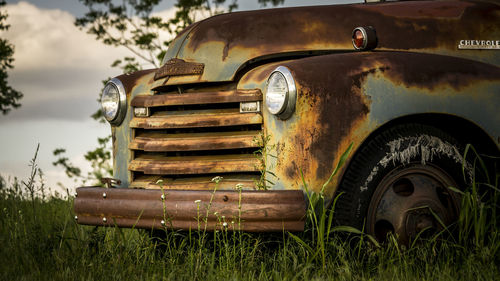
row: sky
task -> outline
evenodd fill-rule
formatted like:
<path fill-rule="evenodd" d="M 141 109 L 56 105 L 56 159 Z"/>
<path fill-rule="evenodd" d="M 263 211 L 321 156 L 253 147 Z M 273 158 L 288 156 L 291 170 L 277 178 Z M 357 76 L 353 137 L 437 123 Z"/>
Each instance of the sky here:
<path fill-rule="evenodd" d="M 63 169 L 52 165 L 56 158 L 52 153 L 57 148 L 66 148 L 68 159 L 86 173 L 91 168 L 84 158 L 86 152 L 97 147 L 97 138 L 111 134 L 109 124 L 100 124 L 90 117 L 100 106 L 96 100 L 102 85 L 101 81 L 120 74 L 119 70 L 110 66 L 114 60 L 132 55 L 124 48 L 107 46 L 97 41 L 90 35 L 74 26 L 75 19 L 85 14 L 87 8 L 77 0 L 47 0 L 11 1 L 7 0 L 7 5 L 1 9 L 6 10 L 9 16 L 6 22 L 11 25 L 10 30 L 0 32 L 0 37 L 6 39 L 15 46 L 14 60 L 14 69 L 9 71 L 9 85 L 25 94 L 21 101 L 22 106 L 6 115 L 0 115 L 0 175 L 5 179 L 11 181 L 16 177 L 20 180 L 27 180 L 30 171 L 29 162 L 33 158 L 37 145 L 41 144 L 36 164 L 43 170 L 45 185 L 64 195 L 66 187 L 72 193 L 78 184 L 66 176 Z M 343 2 L 352 2 L 348 0 L 286 0 L 284 6 L 322 5 Z M 175 14 L 174 0 L 163 1 L 156 8 L 154 12 L 166 18 Z M 261 8 L 256 0 L 239 0 L 239 10 L 249 10 Z M 143 68 L 151 68 L 148 64 Z"/>

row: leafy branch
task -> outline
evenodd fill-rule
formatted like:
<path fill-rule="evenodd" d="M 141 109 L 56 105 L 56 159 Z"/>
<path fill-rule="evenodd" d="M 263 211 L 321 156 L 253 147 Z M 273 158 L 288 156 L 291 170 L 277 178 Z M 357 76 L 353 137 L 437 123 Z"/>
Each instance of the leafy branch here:
<path fill-rule="evenodd" d="M 7 70 L 12 69 L 13 65 L 14 46 L 7 41 L 6 39 L 0 38 L 0 110 L 4 115 L 10 112 L 11 109 L 20 107 L 21 105 L 18 101 L 23 97 L 22 93 L 14 89 L 9 85 L 7 80 L 8 76 Z M 5 23 L 6 19 L 8 18 L 8 14 L 5 12 L 0 10 L 0 31 L 7 31 L 11 25 Z M 6 1 L 0 0 L 0 7 L 6 5 Z"/>

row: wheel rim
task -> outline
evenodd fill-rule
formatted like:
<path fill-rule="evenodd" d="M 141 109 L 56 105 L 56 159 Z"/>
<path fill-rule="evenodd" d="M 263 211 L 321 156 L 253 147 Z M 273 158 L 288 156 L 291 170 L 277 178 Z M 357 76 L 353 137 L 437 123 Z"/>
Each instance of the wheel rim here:
<path fill-rule="evenodd" d="M 385 176 L 377 187 L 372 197 L 368 210 L 367 224 L 368 232 L 373 235 L 380 241 L 384 241 L 389 232 L 394 233 L 400 243 L 407 244 L 418 235 L 432 234 L 443 229 L 443 225 L 448 226 L 458 218 L 458 198 L 457 194 L 449 190 L 449 186 L 458 187 L 452 178 L 443 170 L 431 164 L 412 164 L 398 167 Z"/>

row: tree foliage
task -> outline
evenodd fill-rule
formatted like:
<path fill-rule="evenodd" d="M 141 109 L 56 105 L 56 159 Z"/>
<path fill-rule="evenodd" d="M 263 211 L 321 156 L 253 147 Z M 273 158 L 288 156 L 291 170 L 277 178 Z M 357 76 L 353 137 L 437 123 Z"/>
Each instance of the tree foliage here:
<path fill-rule="evenodd" d="M 93 150 L 87 152 L 84 156 L 86 160 L 90 163 L 92 170 L 85 175 L 82 172 L 80 168 L 75 166 L 65 154 L 67 149 L 62 148 L 58 148 L 53 151 L 53 155 L 58 159 L 52 163 L 55 167 L 59 166 L 64 169 L 67 176 L 75 180 L 75 182 L 80 181 L 84 184 L 89 183 L 92 185 L 101 185 L 101 179 L 112 175 L 112 168 L 110 162 L 112 154 L 108 146 L 111 136 L 102 138 L 98 138 L 98 147 Z"/>
<path fill-rule="evenodd" d="M 94 35 L 97 40 L 107 45 L 127 48 L 133 56 L 127 57 L 123 60 L 117 60 L 113 66 L 120 66 L 124 72 L 132 72 L 142 68 L 137 59 L 141 60 L 150 65 L 158 67 L 171 41 L 175 35 L 194 22 L 203 18 L 226 12 L 230 12 L 238 8 L 237 0 L 177 0 L 175 4 L 176 11 L 173 18 L 165 19 L 152 13 L 154 9 L 162 0 L 123 0 L 119 2 L 111 0 L 80 0 L 88 9 L 87 13 L 75 21 L 75 25 L 85 30 L 90 34 Z M 263 6 L 268 4 L 277 5 L 282 4 L 285 0 L 257 0 Z M 169 34 L 166 38 L 161 38 L 159 34 Z"/>
<path fill-rule="evenodd" d="M 8 113 L 11 109 L 16 108 L 20 106 L 19 100 L 23 97 L 23 94 L 9 86 L 7 79 L 8 79 L 8 75 L 7 70 L 13 68 L 13 62 L 14 46 L 7 41 L 6 39 L 0 38 L 0 110 L 4 115 Z M 11 26 L 5 23 L 8 16 L 6 12 L 0 10 L 0 31 L 6 31 Z M 0 7 L 4 6 L 7 2 L 0 0 Z"/>
<path fill-rule="evenodd" d="M 109 0 L 79 0 L 88 8 L 88 12 L 84 16 L 76 20 L 75 25 L 85 30 L 90 34 L 94 35 L 97 40 L 107 45 L 116 46 L 121 46 L 127 48 L 134 56 L 130 58 L 133 63 L 137 57 L 154 66 L 158 66 L 159 57 L 163 49 L 164 41 L 159 38 L 158 33 L 168 27 L 168 23 L 160 17 L 155 17 L 151 16 L 153 7 L 159 4 L 160 0 L 125 0 L 117 5 L 115 1 Z"/>

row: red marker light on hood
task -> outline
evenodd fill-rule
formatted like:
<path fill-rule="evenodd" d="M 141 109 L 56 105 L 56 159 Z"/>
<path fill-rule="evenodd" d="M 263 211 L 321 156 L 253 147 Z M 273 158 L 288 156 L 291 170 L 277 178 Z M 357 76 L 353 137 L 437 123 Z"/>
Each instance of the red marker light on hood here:
<path fill-rule="evenodd" d="M 353 44 L 356 49 L 363 49 L 365 44 L 365 38 L 361 30 L 357 29 L 355 29 L 353 35 Z"/>
<path fill-rule="evenodd" d="M 377 39 L 376 33 L 374 28 L 370 26 L 366 26 L 368 27 L 357 27 L 353 30 L 352 35 L 352 41 L 353 45 L 356 50 L 369 50 L 374 49 L 377 45 L 378 40 Z"/>

